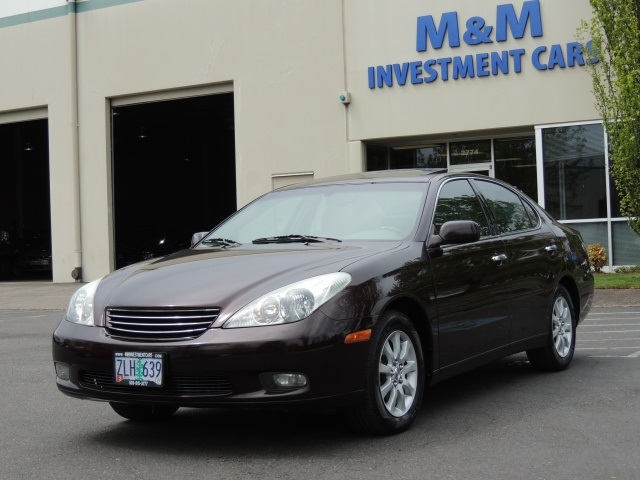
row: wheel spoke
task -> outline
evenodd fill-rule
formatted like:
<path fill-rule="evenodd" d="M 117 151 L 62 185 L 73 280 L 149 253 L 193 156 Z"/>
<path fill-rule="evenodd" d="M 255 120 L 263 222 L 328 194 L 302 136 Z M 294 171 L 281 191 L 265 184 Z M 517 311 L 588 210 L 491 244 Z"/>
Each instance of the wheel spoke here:
<path fill-rule="evenodd" d="M 384 345 L 384 354 L 386 354 L 387 359 L 387 363 L 392 363 L 394 359 L 394 353 L 391 347 L 391 345 L 388 338 Z"/>
<path fill-rule="evenodd" d="M 416 386 L 408 382 L 403 384 L 405 390 L 407 390 L 406 394 L 407 396 L 412 398 L 415 396 L 416 390 Z"/>
<path fill-rule="evenodd" d="M 556 351 L 562 356 L 562 352 L 563 350 L 562 346 L 563 342 L 562 338 L 559 334 L 555 339 L 555 343 L 554 341 Z"/>
<path fill-rule="evenodd" d="M 392 373 L 392 369 L 390 365 L 386 364 L 381 362 L 379 365 L 379 372 L 380 374 L 389 375 Z"/>
<path fill-rule="evenodd" d="M 410 346 L 409 342 L 406 342 L 406 341 L 401 343 L 398 357 L 398 361 L 402 363 L 404 362 L 407 356 L 410 352 Z"/>
<path fill-rule="evenodd" d="M 407 402 L 407 396 L 402 385 L 398 385 L 396 388 L 397 393 L 395 409 L 397 413 L 403 414 L 407 410 L 405 410 Z"/>
<path fill-rule="evenodd" d="M 393 387 L 393 383 L 390 378 L 387 378 L 387 379 L 383 385 L 382 384 L 380 388 L 381 394 L 383 399 L 391 389 Z"/>
<path fill-rule="evenodd" d="M 396 332 L 393 337 L 392 339 L 393 343 L 393 349 L 394 359 L 398 359 L 401 350 L 401 346 L 400 342 L 401 340 L 399 332 Z"/>
<path fill-rule="evenodd" d="M 414 372 L 418 371 L 417 370 L 417 363 L 414 361 L 411 361 L 407 362 L 403 369 L 403 372 L 406 374 Z"/>
<path fill-rule="evenodd" d="M 397 397 L 398 392 L 396 388 L 392 388 L 388 399 L 385 403 L 387 410 L 391 413 L 393 413 L 395 409 Z"/>

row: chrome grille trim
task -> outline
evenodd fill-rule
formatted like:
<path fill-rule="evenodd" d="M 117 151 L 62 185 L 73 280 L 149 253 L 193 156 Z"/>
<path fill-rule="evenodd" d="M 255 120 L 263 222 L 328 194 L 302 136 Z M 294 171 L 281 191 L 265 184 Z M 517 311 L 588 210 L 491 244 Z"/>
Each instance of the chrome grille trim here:
<path fill-rule="evenodd" d="M 208 329 L 218 316 L 220 312 L 220 308 L 177 308 L 155 309 L 107 307 L 106 312 L 106 323 L 105 328 L 108 335 L 121 340 L 130 341 L 178 341 L 194 339 L 200 336 Z"/>

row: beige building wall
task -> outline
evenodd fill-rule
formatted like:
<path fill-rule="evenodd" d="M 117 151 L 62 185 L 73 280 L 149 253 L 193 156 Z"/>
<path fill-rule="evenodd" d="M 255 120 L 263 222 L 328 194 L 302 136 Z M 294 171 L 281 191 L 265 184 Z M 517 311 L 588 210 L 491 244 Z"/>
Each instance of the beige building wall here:
<path fill-rule="evenodd" d="M 234 92 L 237 198 L 239 207 L 293 175 L 316 178 L 364 170 L 364 140 L 394 138 L 399 141 L 518 127 L 596 119 L 587 71 L 581 67 L 538 71 L 525 56 L 521 73 L 369 89 L 367 67 L 519 48 L 530 54 L 538 46 L 574 42 L 580 19 L 589 16 L 588 0 L 540 0 L 544 36 L 496 43 L 416 52 L 416 18 L 430 14 L 438 21 L 442 13 L 455 11 L 459 15 L 461 36 L 467 20 L 476 15 L 495 25 L 496 5 L 506 3 L 471 0 L 406 0 L 391 2 L 384 0 L 188 0 L 116 0 L 109 5 L 91 0 L 81 3 L 79 13 L 0 28 L 0 123 L 15 117 L 15 111 L 36 111 L 49 118 L 53 265 L 55 282 L 71 281 L 70 272 L 81 260 L 85 282 L 109 273 L 113 267 L 113 224 L 111 191 L 110 106 L 216 92 Z M 351 93 L 351 103 L 345 107 L 337 97 L 342 90 Z M 62 0 L 48 0 L 47 6 L 66 6 Z M 518 13 L 524 1 L 512 1 Z"/>
<path fill-rule="evenodd" d="M 42 21 L 17 25 L 0 29 L 0 124 L 47 117 L 49 126 L 51 218 L 54 281 L 73 281 L 70 274 L 77 265 L 80 247 L 78 224 L 75 220 L 78 202 L 77 176 L 76 171 L 77 165 L 74 153 L 76 143 L 76 125 L 74 115 L 74 97 L 73 50 L 75 46 L 72 37 L 71 16 L 63 16 Z"/>

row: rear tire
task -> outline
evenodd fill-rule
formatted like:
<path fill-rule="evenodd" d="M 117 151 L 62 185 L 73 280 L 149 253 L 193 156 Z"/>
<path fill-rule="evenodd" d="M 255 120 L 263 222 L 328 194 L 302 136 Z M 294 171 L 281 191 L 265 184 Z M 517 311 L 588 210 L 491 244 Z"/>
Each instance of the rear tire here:
<path fill-rule="evenodd" d="M 374 329 L 367 363 L 364 395 L 361 403 L 347 412 L 347 422 L 358 431 L 382 435 L 389 435 L 404 431 L 412 424 L 420 408 L 424 390 L 424 362 L 421 342 L 414 326 L 407 316 L 399 312 L 390 310 L 383 315 Z"/>
<path fill-rule="evenodd" d="M 556 291 L 549 315 L 550 319 L 550 330 L 548 334 L 547 343 L 544 347 L 532 350 L 526 352 L 530 362 L 536 369 L 543 371 L 561 371 L 568 367 L 574 355 L 576 339 L 575 330 L 577 324 L 572 301 L 568 291 L 564 286 L 560 285 Z"/>
<path fill-rule="evenodd" d="M 140 404 L 135 404 L 115 402 L 110 402 L 110 405 L 114 411 L 124 418 L 133 421 L 156 421 L 166 419 L 173 415 L 177 411 L 179 407 L 174 405 Z"/>

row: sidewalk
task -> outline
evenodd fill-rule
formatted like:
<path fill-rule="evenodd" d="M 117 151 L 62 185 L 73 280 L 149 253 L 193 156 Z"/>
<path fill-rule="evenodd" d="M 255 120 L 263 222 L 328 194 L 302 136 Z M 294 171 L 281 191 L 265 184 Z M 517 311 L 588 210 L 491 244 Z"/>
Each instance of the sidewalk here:
<path fill-rule="evenodd" d="M 26 281 L 22 282 L 0 282 L 0 310 L 66 310 L 70 297 L 83 284 L 75 283 L 68 283 L 62 284 L 43 281 Z M 617 307 L 640 306 L 640 289 L 596 289 L 593 307 Z"/>

